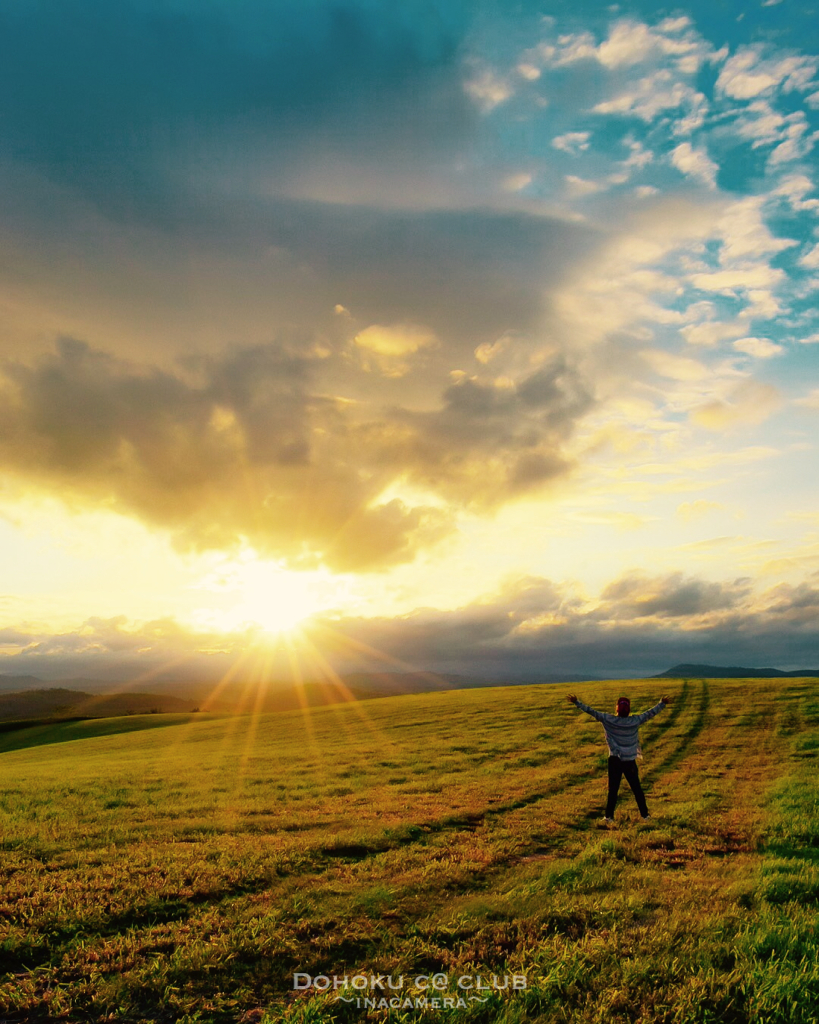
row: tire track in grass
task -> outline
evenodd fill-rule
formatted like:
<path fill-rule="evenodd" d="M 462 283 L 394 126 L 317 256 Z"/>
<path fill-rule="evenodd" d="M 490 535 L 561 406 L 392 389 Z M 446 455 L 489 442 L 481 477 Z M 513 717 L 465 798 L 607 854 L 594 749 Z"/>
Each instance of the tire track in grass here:
<path fill-rule="evenodd" d="M 707 686 L 699 688 L 699 701 L 694 721 L 679 734 L 674 731 L 676 727 L 688 708 L 687 698 L 690 692 L 689 680 L 684 680 L 680 693 L 671 706 L 671 711 L 664 721 L 657 721 L 657 730 L 661 735 L 652 743 L 652 751 L 663 755 L 661 761 L 641 773 L 643 781 L 648 783 L 649 792 L 654 776 L 682 760 L 693 738 L 700 734 L 704 728 L 708 709 L 708 699 Z M 596 793 L 593 802 L 602 806 L 583 812 L 579 819 L 587 824 L 600 817 L 605 800 L 605 794 Z M 584 776 L 600 779 L 602 766 L 605 777 L 605 765 L 588 770 Z M 578 784 L 585 780 L 578 778 Z"/>
<path fill-rule="evenodd" d="M 759 804 L 760 794 L 771 780 L 788 773 L 787 766 L 776 752 L 780 714 L 762 713 L 736 716 L 725 713 L 707 731 L 704 743 L 694 750 L 682 776 L 682 785 L 674 787 L 684 793 L 683 803 L 696 808 L 691 816 L 685 810 L 677 825 L 678 836 L 657 853 L 657 858 L 672 867 L 684 867 L 687 862 L 705 857 L 724 857 L 735 854 L 759 856 L 764 822 L 763 808 Z M 663 774 L 666 781 L 680 765 L 675 765 Z M 744 741 L 748 733 L 755 739 L 751 746 Z"/>
<path fill-rule="evenodd" d="M 646 782 L 653 784 L 654 780 L 667 774 L 670 770 L 683 761 L 692 744 L 704 730 L 711 702 L 708 682 L 703 678 L 699 691 L 699 703 L 693 720 L 687 728 L 675 738 L 675 745 L 660 760 L 644 771 L 643 776 Z M 680 700 L 688 693 L 688 680 L 686 680 Z M 669 721 L 666 727 L 671 727 L 674 723 Z M 683 706 L 678 704 L 677 709 Z"/>

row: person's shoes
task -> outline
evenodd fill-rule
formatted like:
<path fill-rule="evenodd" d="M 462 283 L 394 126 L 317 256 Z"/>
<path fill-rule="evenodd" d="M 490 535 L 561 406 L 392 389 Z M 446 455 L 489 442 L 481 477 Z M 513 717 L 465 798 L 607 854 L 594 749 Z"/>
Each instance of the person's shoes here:
<path fill-rule="evenodd" d="M 615 825 L 614 824 L 615 822 L 613 818 L 609 817 L 604 817 L 603 820 L 603 824 L 607 826 Z"/>
<path fill-rule="evenodd" d="M 641 820 L 645 822 L 651 821 L 652 820 L 651 816 L 647 814 L 648 815 L 641 816 Z"/>

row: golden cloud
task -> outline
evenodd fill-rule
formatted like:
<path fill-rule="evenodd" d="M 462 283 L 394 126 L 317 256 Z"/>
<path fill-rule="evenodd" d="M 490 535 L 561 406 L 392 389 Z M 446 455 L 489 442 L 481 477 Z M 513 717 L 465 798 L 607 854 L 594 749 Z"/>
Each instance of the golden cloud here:
<path fill-rule="evenodd" d="M 465 379 L 446 388 L 439 408 L 424 413 L 398 408 L 382 410 L 319 393 L 313 381 L 327 360 L 274 343 L 189 361 L 178 373 L 121 360 L 73 339 L 62 339 L 54 352 L 31 364 L 6 363 L 0 376 L 0 466 L 21 481 L 82 506 L 105 507 L 169 531 L 181 549 L 232 549 L 248 543 L 263 555 L 283 557 L 299 567 L 322 563 L 345 572 L 375 570 L 409 560 L 454 528 L 454 507 L 494 508 L 567 472 L 571 464 L 561 451 L 574 423 L 592 401 L 573 370 L 558 360 L 505 389 Z M 387 358 L 422 346 L 427 335 L 410 331 L 366 336 Z M 431 505 L 382 497 L 400 480 L 432 494 Z"/>
<path fill-rule="evenodd" d="M 372 324 L 355 336 L 354 343 L 362 357 L 362 364 L 365 369 L 379 369 L 385 376 L 394 377 L 404 376 L 411 368 L 411 357 L 424 350 L 436 347 L 439 341 L 430 329 L 417 324 L 400 324 L 388 325 Z"/>

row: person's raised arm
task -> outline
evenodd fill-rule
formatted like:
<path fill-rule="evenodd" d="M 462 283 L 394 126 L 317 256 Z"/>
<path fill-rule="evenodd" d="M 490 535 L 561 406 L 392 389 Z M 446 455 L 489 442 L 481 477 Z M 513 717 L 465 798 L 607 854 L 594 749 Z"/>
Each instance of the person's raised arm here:
<path fill-rule="evenodd" d="M 572 694 L 567 696 L 567 700 L 575 706 L 597 720 L 602 721 L 604 717 L 603 713 L 591 708 L 578 699 L 576 695 Z"/>
<path fill-rule="evenodd" d="M 663 696 L 657 705 L 637 716 L 639 724 L 642 725 L 661 711 L 672 702 L 671 696 Z"/>

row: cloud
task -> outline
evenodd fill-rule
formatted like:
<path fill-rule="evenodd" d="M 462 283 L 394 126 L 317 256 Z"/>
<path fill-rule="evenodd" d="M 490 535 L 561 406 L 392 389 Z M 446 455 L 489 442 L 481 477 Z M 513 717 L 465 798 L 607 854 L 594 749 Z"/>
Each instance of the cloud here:
<path fill-rule="evenodd" d="M 14 628 L 2 628 L 0 631 L 0 648 L 11 648 L 13 652 L 22 647 L 26 647 L 33 639 L 31 633 L 22 631 Z"/>
<path fill-rule="evenodd" d="M 161 205 L 200 193 L 203 177 L 218 192 L 228 187 L 285 192 L 321 159 L 333 154 L 336 173 L 345 165 L 349 175 L 373 165 L 418 168 L 444 152 L 456 154 L 472 135 L 475 117 L 463 88 L 459 46 L 472 18 L 465 5 L 453 5 L 430 20 L 419 2 L 377 11 L 365 0 L 341 0 L 336 5 L 281 3 L 274 9 L 257 1 L 200 4 L 183 0 L 156 9 L 137 0 L 124 0 L 112 6 L 95 0 L 45 0 L 42 4 L 6 9 L 0 48 L 0 91 L 16 100 L 6 108 L 0 151 L 43 169 L 50 178 L 68 184 L 107 208 L 127 213 L 135 203 Z"/>
<path fill-rule="evenodd" d="M 512 192 L 519 192 L 528 186 L 532 181 L 532 174 L 525 172 L 518 173 L 509 175 L 503 180 L 502 185 L 505 191 Z"/>
<path fill-rule="evenodd" d="M 622 21 L 613 26 L 608 37 L 597 49 L 597 57 L 601 64 L 609 68 L 614 68 L 633 65 L 644 61 L 655 48 L 664 49 L 670 42 L 666 36 L 652 31 L 645 23 Z"/>
<path fill-rule="evenodd" d="M 809 269 L 819 269 L 819 245 L 815 245 L 800 257 L 799 262 L 801 265 Z"/>
<path fill-rule="evenodd" d="M 685 142 L 677 146 L 671 153 L 671 163 L 684 174 L 702 182 L 710 188 L 716 188 L 716 176 L 719 169 L 718 165 L 710 159 L 704 149 L 694 149 L 689 143 Z"/>
<path fill-rule="evenodd" d="M 762 423 L 780 407 L 782 401 L 776 387 L 748 379 L 734 386 L 724 399 L 716 399 L 700 406 L 691 413 L 692 422 L 707 429 L 715 431 L 737 427 Z"/>
<path fill-rule="evenodd" d="M 746 321 L 755 317 L 771 318 L 779 312 L 779 305 L 773 293 L 788 280 L 785 271 L 771 264 L 771 257 L 797 244 L 793 239 L 774 236 L 763 216 L 764 196 L 748 196 L 729 204 L 723 209 L 712 229 L 712 237 L 720 241 L 717 260 L 695 265 L 689 276 L 690 283 L 699 290 L 743 298 L 748 304 L 740 313 Z M 710 324 L 693 325 L 686 338 L 694 343 L 709 343 L 731 335 Z M 746 334 L 747 327 L 738 326 L 734 337 Z"/>
<path fill-rule="evenodd" d="M 529 63 L 524 62 L 519 64 L 516 70 L 526 81 L 535 81 L 539 79 L 541 75 L 540 69 Z"/>
<path fill-rule="evenodd" d="M 717 227 L 717 232 L 724 242 L 720 254 L 720 263 L 724 266 L 736 264 L 742 259 L 772 255 L 795 245 L 792 239 L 775 236 L 764 221 L 763 212 L 765 197 L 748 196 L 729 205 L 720 218 Z"/>
<path fill-rule="evenodd" d="M 623 350 L 618 343 L 630 338 L 639 342 L 641 349 L 654 338 L 657 325 L 679 325 L 685 320 L 682 311 L 668 307 L 677 301 L 681 280 L 675 263 L 678 256 L 708 237 L 713 229 L 715 207 L 708 202 L 659 201 L 646 212 L 624 218 L 594 254 L 575 268 L 555 294 L 553 301 L 555 308 L 578 343 L 599 348 L 603 342 L 610 342 L 615 360 L 623 360 Z"/>
<path fill-rule="evenodd" d="M 188 369 L 175 374 L 117 359 L 72 339 L 63 339 L 55 352 L 32 365 L 6 364 L 0 459 L 6 471 L 36 486 L 53 490 L 69 501 L 111 508 L 170 531 L 183 549 L 232 548 L 246 541 L 262 552 L 280 554 L 296 562 L 320 558 L 336 568 L 366 570 L 411 559 L 419 547 L 438 539 L 449 526 L 446 515 L 436 508 L 408 508 L 396 500 L 379 506 L 377 498 L 396 470 L 371 464 L 366 473 L 345 448 L 357 430 L 342 402 L 312 391 L 315 360 L 280 343 L 189 360 Z"/>
<path fill-rule="evenodd" d="M 819 62 L 816 58 L 799 55 L 764 57 L 765 48 L 759 44 L 740 48 L 723 66 L 716 84 L 716 89 L 735 99 L 751 99 L 779 88 L 786 92 L 805 91 L 813 85 Z"/>
<path fill-rule="evenodd" d="M 628 147 L 630 151 L 630 155 L 626 160 L 622 161 L 622 166 L 631 169 L 636 169 L 641 170 L 651 164 L 654 159 L 654 154 L 651 150 L 647 150 L 642 143 L 637 140 L 627 138 L 624 142 Z"/>
<path fill-rule="evenodd" d="M 560 67 L 591 59 L 598 61 L 602 66 L 612 71 L 652 62 L 665 62 L 673 59 L 681 71 L 694 74 L 702 61 L 710 58 L 714 50 L 692 28 L 688 17 L 665 18 L 656 27 L 631 19 L 621 19 L 612 24 L 607 38 L 597 45 L 594 36 L 589 32 L 562 35 L 555 44 L 545 43 L 539 47 L 539 56 L 550 67 Z"/>
<path fill-rule="evenodd" d="M 744 326 L 740 323 L 707 320 L 699 323 L 689 324 L 680 328 L 680 332 L 688 343 L 696 346 L 711 347 L 724 340 L 734 338 L 744 333 Z"/>
<path fill-rule="evenodd" d="M 605 189 L 606 184 L 603 182 L 588 180 L 575 175 L 567 175 L 564 177 L 569 195 L 573 197 L 579 197 L 593 194 Z"/>
<path fill-rule="evenodd" d="M 744 337 L 733 342 L 733 348 L 738 351 L 752 356 L 756 358 L 767 359 L 781 354 L 785 351 L 782 346 L 772 342 L 768 339 L 752 337 Z"/>
<path fill-rule="evenodd" d="M 515 382 L 463 379 L 447 386 L 437 407 L 421 412 L 399 406 L 383 409 L 319 392 L 315 383 L 329 356 L 282 343 L 230 351 L 217 357 L 191 357 L 175 373 L 115 358 L 76 340 L 62 339 L 55 352 L 31 364 L 6 363 L 0 417 L 0 465 L 17 478 L 82 504 L 112 508 L 170 532 L 184 549 L 232 548 L 244 543 L 304 566 L 320 560 L 340 571 L 364 571 L 412 560 L 420 548 L 436 543 L 453 525 L 452 516 L 437 504 L 408 506 L 398 498 L 383 502 L 380 495 L 402 478 L 463 507 L 494 508 L 569 472 L 572 463 L 562 450 L 578 419 L 591 407 L 592 399 L 578 372 L 559 356 Z M 357 335 L 357 348 L 389 371 L 435 341 L 427 330 L 408 325 L 372 326 Z"/>
<path fill-rule="evenodd" d="M 445 390 L 441 407 L 431 412 L 393 411 L 394 422 L 404 427 L 404 433 L 391 429 L 383 439 L 385 456 L 402 467 L 410 482 L 431 490 L 460 505 L 493 508 L 569 473 L 572 464 L 563 449 L 578 420 L 593 406 L 593 399 L 581 375 L 560 355 L 515 382 L 503 377 L 495 381 L 462 376 Z"/>
<path fill-rule="evenodd" d="M 732 294 L 736 291 L 767 290 L 781 283 L 785 278 L 784 272 L 777 268 L 773 268 L 765 264 L 758 263 L 728 270 L 720 270 L 692 275 L 691 280 L 695 287 L 704 291 Z"/>
<path fill-rule="evenodd" d="M 814 388 L 805 396 L 794 400 L 794 404 L 811 409 L 819 409 L 819 388 Z"/>
<path fill-rule="evenodd" d="M 805 197 L 815 189 L 814 183 L 806 176 L 802 174 L 791 174 L 782 179 L 774 191 L 774 195 L 783 196 L 794 211 L 819 210 L 819 198 L 806 199 Z"/>
<path fill-rule="evenodd" d="M 691 382 L 703 380 L 709 376 L 709 370 L 705 365 L 696 360 L 660 350 L 646 350 L 641 353 L 642 358 L 658 373 L 674 380 Z"/>
<path fill-rule="evenodd" d="M 675 573 L 668 576 L 651 578 L 641 574 L 628 575 L 605 588 L 602 593 L 601 614 L 607 619 L 686 618 L 735 607 L 750 591 L 750 580 L 742 580 L 730 585 L 683 577 L 682 573 Z"/>
<path fill-rule="evenodd" d="M 787 118 L 783 133 L 784 137 L 778 146 L 771 152 L 768 164 L 772 167 L 805 157 L 811 150 L 815 142 L 815 136 L 807 134 L 809 125 L 806 117 L 800 110 Z"/>
<path fill-rule="evenodd" d="M 415 669 L 501 679 L 541 679 L 552 674 L 646 676 L 682 662 L 779 667 L 785 669 L 816 668 L 818 588 L 808 583 L 779 585 L 759 592 L 749 579 L 709 580 L 676 572 L 653 576 L 631 571 L 605 585 L 597 599 L 585 597 L 573 586 L 534 576 L 510 577 L 500 589 L 452 610 L 425 608 L 395 618 L 324 615 L 303 626 L 308 642 L 338 672 Z M 259 676 L 262 662 L 272 678 L 290 678 L 285 657 L 276 660 L 254 632 L 218 635 L 187 630 L 171 619 L 139 624 L 118 617 L 88 620 L 80 629 L 56 635 L 31 634 L 14 637 L 25 646 L 21 653 L 0 656 L 0 671 L 9 674 L 29 673 L 48 678 L 83 676 L 121 680 L 218 680 L 234 665 L 232 676 L 241 683 Z M 301 669 L 308 679 L 315 670 L 315 659 Z M 248 653 L 259 649 L 258 666 Z"/>
<path fill-rule="evenodd" d="M 805 113 L 800 110 L 784 115 L 773 109 L 767 100 L 757 100 L 744 109 L 733 125 L 733 129 L 740 138 L 751 140 L 751 148 L 756 149 L 769 145 L 777 144 L 769 157 L 769 167 L 773 168 L 780 164 L 803 157 L 809 152 L 813 145 L 813 138 L 807 134 L 809 126 Z"/>
<path fill-rule="evenodd" d="M 354 344 L 361 354 L 363 366 L 367 369 L 375 367 L 387 377 L 401 377 L 409 371 L 413 357 L 424 350 L 437 346 L 439 342 L 434 333 L 428 328 L 414 324 L 402 324 L 388 325 L 372 324 L 354 337 Z"/>
<path fill-rule="evenodd" d="M 705 96 L 687 84 L 676 79 L 668 69 L 661 69 L 635 83 L 631 88 L 610 99 L 599 102 L 593 108 L 594 113 L 624 116 L 634 116 L 647 123 L 651 123 L 661 114 L 667 111 L 685 109 L 684 130 L 690 132 L 702 122 L 708 107 Z"/>
<path fill-rule="evenodd" d="M 509 82 L 503 79 L 490 69 L 484 69 L 465 83 L 464 88 L 467 94 L 475 101 L 482 113 L 487 114 L 508 100 L 513 94 L 513 89 Z"/>
<path fill-rule="evenodd" d="M 579 132 L 568 132 L 562 135 L 554 137 L 551 144 L 553 148 L 557 149 L 575 156 L 589 148 L 589 141 L 591 133 L 587 131 L 581 131 Z"/>
<path fill-rule="evenodd" d="M 725 507 L 719 503 L 705 500 L 706 499 L 698 499 L 692 502 L 685 502 L 680 504 L 676 510 L 676 514 L 685 522 L 690 522 L 698 520 L 714 511 L 721 510 Z"/>

